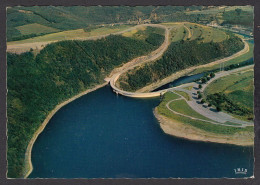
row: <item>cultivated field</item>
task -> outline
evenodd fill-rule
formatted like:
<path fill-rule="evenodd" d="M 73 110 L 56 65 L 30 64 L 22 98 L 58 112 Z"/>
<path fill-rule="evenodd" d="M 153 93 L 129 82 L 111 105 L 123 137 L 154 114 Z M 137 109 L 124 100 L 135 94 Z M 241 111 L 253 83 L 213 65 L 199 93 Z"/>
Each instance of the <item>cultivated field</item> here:
<path fill-rule="evenodd" d="M 142 26 L 135 29 L 131 29 L 133 30 L 123 33 L 122 35 L 126 37 L 138 37 L 139 34 L 137 33 L 140 32 L 145 31 L 147 27 L 146 26 Z"/>
<path fill-rule="evenodd" d="M 183 91 L 181 91 L 175 90 L 175 92 L 182 96 L 188 101 L 192 100 L 191 99 L 191 98 L 188 93 L 187 93 Z M 191 88 L 192 88 L 192 87 L 191 86 Z"/>
<path fill-rule="evenodd" d="M 206 26 L 201 25 L 194 23 L 174 23 L 171 22 L 167 23 L 161 23 L 164 25 L 170 27 L 172 27 L 171 34 L 171 40 L 172 42 L 176 42 L 182 40 L 194 40 L 198 39 L 200 42 L 204 42 L 205 43 L 213 41 L 214 42 L 220 42 L 228 38 L 227 34 L 223 31 L 218 29 Z M 190 32 L 190 37 L 189 35 Z"/>
<path fill-rule="evenodd" d="M 122 31 L 131 27 L 133 26 L 127 25 L 118 25 L 114 26 L 106 26 L 97 28 L 90 31 L 84 31 L 84 29 L 80 29 L 65 31 L 60 32 L 56 33 L 53 33 L 24 40 L 7 42 L 7 51 L 10 52 L 20 53 L 28 51 L 32 48 L 33 49 L 37 51 L 40 50 L 50 43 L 65 40 L 77 40 L 92 39 L 96 39 L 100 36 L 114 33 Z"/>
<path fill-rule="evenodd" d="M 54 28 L 42 25 L 37 23 L 32 23 L 34 24 L 29 24 L 21 26 L 17 26 L 16 29 L 19 30 L 22 35 L 26 35 L 38 33 L 36 34 L 47 33 L 57 32 L 61 30 Z"/>
<path fill-rule="evenodd" d="M 118 32 L 126 29 L 132 27 L 128 25 L 121 25 L 113 27 L 109 26 L 106 27 L 106 26 L 99 28 L 91 30 L 90 32 L 86 32 L 82 29 L 71 30 L 67 31 L 63 31 L 58 33 L 54 33 L 42 36 L 40 36 L 24 40 L 18 41 L 8 42 L 7 45 L 11 45 L 27 43 L 42 42 L 53 41 L 70 40 L 79 39 L 83 39 L 89 37 L 103 35 Z"/>

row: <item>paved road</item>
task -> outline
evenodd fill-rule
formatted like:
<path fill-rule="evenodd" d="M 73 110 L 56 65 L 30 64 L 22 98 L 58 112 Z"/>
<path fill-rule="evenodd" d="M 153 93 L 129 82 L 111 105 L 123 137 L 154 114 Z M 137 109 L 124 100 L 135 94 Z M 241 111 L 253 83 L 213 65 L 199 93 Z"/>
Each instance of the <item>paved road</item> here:
<path fill-rule="evenodd" d="M 201 121 L 217 125 L 221 125 L 231 127 L 239 127 L 241 128 L 246 126 L 248 126 L 243 124 L 231 125 L 225 124 L 218 122 L 216 122 L 208 120 L 198 118 L 194 117 L 184 114 L 178 112 L 171 109 L 169 106 L 172 102 L 180 100 L 185 100 L 187 103 L 187 100 L 183 97 L 169 101 L 166 105 L 167 109 L 168 109 L 175 114 L 185 117 L 195 120 Z M 174 94 L 176 94 L 180 96 L 181 96 L 180 94 L 176 93 Z"/>
<path fill-rule="evenodd" d="M 155 92 L 143 93 L 128 92 L 120 89 L 116 87 L 116 81 L 119 79 L 120 75 L 136 67 L 148 62 L 153 61 L 161 57 L 163 54 L 167 49 L 170 43 L 169 38 L 171 27 L 169 28 L 163 25 L 157 25 L 159 24 L 155 25 L 154 25 L 162 28 L 165 29 L 165 39 L 161 46 L 157 49 L 148 55 L 146 56 L 142 56 L 137 58 L 135 64 L 128 67 L 123 70 L 120 71 L 114 75 L 112 77 L 110 80 L 110 84 L 114 91 L 119 94 L 126 96 L 133 97 L 137 97 L 141 98 L 148 97 L 154 97 L 159 96 L 163 93 L 167 91 L 165 90 Z"/>
<path fill-rule="evenodd" d="M 143 98 L 160 96 L 161 95 L 168 91 L 176 90 L 180 90 L 186 92 L 192 97 L 192 101 L 186 101 L 191 108 L 200 114 L 214 121 L 210 122 L 214 124 L 224 125 L 226 126 L 225 122 L 230 122 L 239 124 L 243 127 L 248 126 L 254 124 L 251 122 L 243 121 L 235 118 L 223 112 L 218 112 L 212 108 L 210 108 L 204 105 L 199 103 L 196 93 L 198 89 L 192 87 L 192 92 L 185 89 L 181 88 L 181 86 L 167 89 L 154 92 L 143 93 L 139 93 L 131 92 L 124 91 L 116 87 L 116 82 L 119 78 L 121 74 L 135 67 L 150 61 L 155 60 L 161 56 L 168 47 L 169 43 L 169 36 L 170 32 L 166 26 L 161 25 L 165 30 L 165 38 L 164 42 L 158 49 L 147 56 L 144 56 L 137 58 L 137 62 L 133 66 L 128 67 L 112 76 L 110 80 L 110 84 L 114 91 L 119 94 L 130 97 Z M 246 66 L 232 70 L 216 73 L 214 78 L 209 81 L 205 84 L 201 90 L 204 91 L 207 85 L 211 83 L 215 80 L 222 77 L 238 71 L 243 70 L 251 66 Z M 249 47 L 247 43 L 243 40 L 245 45 L 244 49 L 238 52 L 231 56 L 215 61 L 209 64 L 215 64 L 224 62 L 234 58 L 243 54 L 249 51 Z M 192 119 L 196 119 L 186 115 L 182 115 Z M 196 83 L 190 83 L 195 87 Z M 209 121 L 196 118 L 197 119 L 203 121 Z"/>
<path fill-rule="evenodd" d="M 206 83 L 208 84 L 204 84 L 202 89 L 198 89 L 198 83 L 193 82 L 193 83 L 186 84 L 176 87 L 170 89 L 172 92 L 172 90 L 176 90 L 183 91 L 189 94 L 191 98 L 191 101 L 186 101 L 191 108 L 200 114 L 210 119 L 221 123 L 230 122 L 240 124 L 242 124 L 246 126 L 251 126 L 255 123 L 237 119 L 230 115 L 223 112 L 219 112 L 212 108 L 205 105 L 201 104 L 197 97 L 197 91 L 199 90 L 203 92 L 206 87 L 211 83 L 219 78 L 244 70 L 251 68 L 253 67 L 251 66 L 246 66 L 244 67 L 238 68 L 233 70 L 216 73 L 214 78 L 213 78 Z M 189 86 L 193 86 L 192 90 L 190 91 L 186 89 L 183 88 Z"/>
<path fill-rule="evenodd" d="M 147 56 L 137 57 L 138 62 L 136 64 L 126 68 L 123 70 L 113 75 L 111 79 L 108 80 L 110 80 L 110 84 L 114 91 L 115 92 L 124 96 L 133 97 L 143 98 L 150 97 L 154 97 L 159 96 L 168 91 L 167 90 L 167 89 L 159 91 L 153 92 L 142 93 L 130 92 L 125 91 L 120 89 L 115 86 L 116 82 L 119 78 L 121 74 L 140 65 L 150 61 L 155 60 L 161 56 L 168 47 L 169 43 L 170 43 L 169 38 L 170 31 L 168 30 L 166 26 L 160 25 L 163 26 L 166 31 L 165 32 L 165 40 L 163 44 L 158 49 Z M 228 57 L 211 62 L 211 63 L 198 66 L 194 66 L 187 69 L 183 70 L 183 74 L 184 73 L 188 71 L 191 71 L 199 67 L 207 67 L 221 63 L 222 63 L 237 57 L 246 53 L 249 51 L 249 47 L 248 43 L 243 40 L 244 44 L 244 48 L 240 51 Z"/>
<path fill-rule="evenodd" d="M 201 91 L 204 91 L 207 86 L 211 83 L 219 78 L 235 73 L 241 71 L 252 68 L 252 65 L 250 65 L 242 67 L 227 71 L 223 71 L 221 72 L 215 73 L 215 77 L 211 79 L 204 85 L 202 87 Z"/>

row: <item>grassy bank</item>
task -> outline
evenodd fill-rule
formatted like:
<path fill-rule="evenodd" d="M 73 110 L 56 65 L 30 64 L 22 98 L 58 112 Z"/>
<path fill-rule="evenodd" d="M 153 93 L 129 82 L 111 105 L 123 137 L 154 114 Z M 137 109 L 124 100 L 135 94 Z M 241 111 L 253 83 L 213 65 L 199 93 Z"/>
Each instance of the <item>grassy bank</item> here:
<path fill-rule="evenodd" d="M 182 22 L 184 23 L 161 23 L 163 24 L 170 27 L 173 27 L 171 31 L 171 42 L 177 42 L 181 40 L 197 40 L 203 43 L 214 42 L 221 42 L 227 39 L 228 39 L 228 35 L 223 31 L 219 29 L 217 29 L 194 23 Z M 188 39 L 189 32 L 191 33 L 191 37 L 189 38 Z"/>
<path fill-rule="evenodd" d="M 187 115 L 192 117 L 201 119 L 206 120 L 213 121 L 204 116 L 200 114 L 195 111 L 189 106 L 185 100 L 181 99 L 181 100 L 174 101 L 169 104 L 170 109 L 182 114 Z"/>
<path fill-rule="evenodd" d="M 234 127 L 230 127 L 221 125 L 217 125 L 209 123 L 205 121 L 202 121 L 196 120 L 182 116 L 175 114 L 169 110 L 166 106 L 166 105 L 169 101 L 178 98 L 176 96 L 168 93 L 166 93 L 163 99 L 157 108 L 159 114 L 160 114 L 178 122 L 183 123 L 210 133 L 228 135 L 233 135 L 240 132 L 252 132 L 253 134 L 254 130 L 253 127 L 247 126 L 249 127 L 242 128 Z M 181 101 L 175 101 L 170 104 L 170 108 L 175 111 L 187 115 L 197 118 L 203 119 L 206 120 L 210 120 L 199 114 L 189 107 L 189 105 L 183 100 L 179 100 Z"/>
<path fill-rule="evenodd" d="M 188 139 L 194 140 L 215 142 L 224 143 L 234 144 L 239 145 L 252 145 L 254 136 L 254 127 L 248 126 L 243 128 L 237 127 L 233 127 L 213 124 L 206 121 L 202 121 L 193 119 L 176 114 L 169 110 L 166 106 L 168 102 L 173 100 L 179 98 L 179 96 L 172 93 L 166 93 L 163 98 L 161 102 L 158 106 L 155 111 L 155 115 L 160 122 L 162 129 L 167 133 L 174 136 L 181 137 Z M 175 111 L 181 113 L 198 118 L 208 120 L 203 116 L 192 110 L 184 100 L 173 101 L 170 105 L 170 108 Z M 235 124 L 227 122 L 224 124 L 230 125 Z"/>
<path fill-rule="evenodd" d="M 243 132 L 232 135 L 230 135 L 216 134 L 199 129 L 188 124 L 185 124 L 171 118 L 169 118 L 163 115 L 158 113 L 158 109 L 156 108 L 155 107 L 154 113 L 155 117 L 156 117 L 160 124 L 160 126 L 165 133 L 170 135 L 173 136 L 195 141 L 212 142 L 217 143 L 230 144 L 242 146 L 253 146 L 254 142 L 254 133 L 252 132 Z"/>
<path fill-rule="evenodd" d="M 221 107 L 225 111 L 239 118 L 244 120 L 253 119 L 254 96 L 254 76 L 253 65 L 252 68 L 242 71 L 220 78 L 208 85 L 203 94 L 206 95 L 208 100 L 214 105 Z"/>

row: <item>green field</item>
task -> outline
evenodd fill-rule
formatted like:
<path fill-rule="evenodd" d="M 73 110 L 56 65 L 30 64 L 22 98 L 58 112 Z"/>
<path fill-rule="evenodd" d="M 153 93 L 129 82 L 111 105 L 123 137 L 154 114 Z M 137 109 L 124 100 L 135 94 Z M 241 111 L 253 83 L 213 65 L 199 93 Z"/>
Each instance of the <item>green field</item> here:
<path fill-rule="evenodd" d="M 119 26 L 112 27 L 110 26 L 105 26 L 100 28 L 94 29 L 89 32 L 85 32 L 84 29 L 79 29 L 66 31 L 55 33 L 50 34 L 42 36 L 40 36 L 24 40 L 18 41 L 8 42 L 8 44 L 17 44 L 30 43 L 39 42 L 58 41 L 64 40 L 83 39 L 89 37 L 103 35 L 118 32 L 129 28 L 132 26 L 126 25 L 121 25 Z"/>
<path fill-rule="evenodd" d="M 176 93 L 183 96 L 187 101 L 190 101 L 191 99 L 188 93 L 187 93 L 183 91 L 179 91 L 175 90 Z"/>
<path fill-rule="evenodd" d="M 168 102 L 168 101 L 180 98 L 182 97 L 176 94 L 171 92 L 168 92 L 164 94 L 163 100 L 166 102 Z"/>
<path fill-rule="evenodd" d="M 195 111 L 188 105 L 186 101 L 182 99 L 183 100 L 177 100 L 170 103 L 169 107 L 173 110 L 179 113 L 189 116 L 196 118 L 202 119 L 204 120 L 208 120 L 212 121 L 212 120 L 200 114 Z"/>
<path fill-rule="evenodd" d="M 253 108 L 253 101 L 254 81 L 253 83 L 254 76 L 254 72 L 252 68 L 249 70 L 243 71 L 238 73 L 232 74 L 225 77 L 220 78 L 208 85 L 204 92 L 205 95 L 217 93 L 221 92 L 224 93 L 235 102 L 252 110 Z"/>
<path fill-rule="evenodd" d="M 184 29 L 183 25 L 176 25 L 171 31 L 171 42 L 176 42 L 184 39 L 184 38 L 186 34 L 184 32 L 185 29 Z"/>
<path fill-rule="evenodd" d="M 210 41 L 216 42 L 220 42 L 228 38 L 228 37 L 225 32 L 215 28 L 207 27 L 203 27 L 202 32 L 202 33 L 201 37 L 203 38 L 203 42 L 212 42 Z"/>
<path fill-rule="evenodd" d="M 165 29 L 152 27 L 146 26 L 143 26 L 133 29 L 130 31 L 123 33 L 122 36 L 128 37 L 132 37 L 132 38 L 140 40 L 144 40 L 147 39 L 148 35 L 152 34 L 150 33 L 157 34 L 163 36 L 164 36 L 165 31 L 163 30 Z"/>
<path fill-rule="evenodd" d="M 207 96 L 211 94 L 220 93 L 224 93 L 229 100 L 236 105 L 237 105 L 242 108 L 246 108 L 250 113 L 244 114 L 245 115 L 240 115 L 237 113 L 227 111 L 238 118 L 246 120 L 253 117 L 254 97 L 254 72 L 252 67 L 251 69 L 243 71 L 223 77 L 213 82 L 205 89 L 204 94 L 205 95 Z"/>
<path fill-rule="evenodd" d="M 199 42 L 204 42 L 204 43 L 213 41 L 214 42 L 221 42 L 229 37 L 227 35 L 224 31 L 218 29 L 193 23 L 176 24 L 172 23 L 164 23 L 164 25 L 171 26 L 173 26 L 173 29 L 171 31 L 171 40 L 172 42 L 176 42 L 182 40 L 187 40 L 188 38 L 188 30 L 184 28 L 183 24 L 184 25 L 191 31 L 191 38 L 188 40 L 194 40 L 198 39 L 201 41 Z"/>
<path fill-rule="evenodd" d="M 22 35 L 27 35 L 37 33 L 39 34 L 44 33 L 48 33 L 57 32 L 61 30 L 54 28 L 42 25 L 37 23 L 32 23 L 34 24 L 29 24 L 21 26 L 16 27 L 17 31 L 18 29 Z"/>
<path fill-rule="evenodd" d="M 112 26 L 106 25 L 108 26 L 99 27 L 90 31 L 86 32 L 82 29 L 71 30 L 48 34 L 47 35 L 39 36 L 23 40 L 18 41 L 14 41 L 8 42 L 8 45 L 28 43 L 58 41 L 64 40 L 83 39 L 88 37 L 92 37 L 101 35 L 110 34 L 128 29 L 133 26 L 129 25 L 120 25 Z M 201 42 L 209 42 L 211 41 L 216 42 L 220 42 L 226 39 L 226 35 L 223 31 L 204 26 L 203 27 L 196 24 L 185 24 L 191 32 L 192 36 L 189 40 L 193 40 L 201 38 Z M 53 28 L 45 26 L 38 24 L 27 24 L 29 25 L 19 26 L 20 32 L 24 34 L 31 34 L 36 32 L 40 34 L 41 33 L 56 32 L 60 30 Z M 169 23 L 164 25 L 170 25 L 175 27 L 171 31 L 171 41 L 176 42 L 182 40 L 187 40 L 188 35 L 188 31 L 184 28 L 183 24 L 177 23 Z M 144 33 L 147 27 L 143 26 L 132 30 L 128 32 L 123 33 L 123 36 L 129 37 L 133 37 L 136 39 L 145 39 Z M 161 29 L 156 29 L 155 33 L 162 35 L 164 31 Z"/>
<path fill-rule="evenodd" d="M 178 98 L 177 94 L 176 96 L 169 93 L 166 93 L 163 99 L 157 108 L 158 108 L 158 113 L 171 119 L 185 124 L 190 125 L 196 128 L 209 132 L 217 134 L 233 135 L 239 132 L 254 132 L 254 127 L 250 126 L 244 128 L 232 127 L 220 125 L 217 125 L 202 121 L 200 121 L 192 119 L 175 114 L 168 109 L 167 109 L 166 105 L 171 99 L 171 97 L 176 98 L 174 99 Z M 179 111 L 185 111 L 186 113 L 190 113 L 190 110 L 187 110 L 187 106 L 183 105 L 180 106 L 185 106 L 185 109 L 178 108 Z M 173 109 L 177 111 L 175 108 L 181 105 L 179 103 L 178 106 L 174 106 Z M 229 124 L 234 124 L 232 123 L 226 123 Z"/>
<path fill-rule="evenodd" d="M 192 36 L 190 40 L 194 40 L 202 36 L 202 30 L 204 29 L 199 26 L 195 25 L 188 25 L 188 26 L 192 33 Z"/>
<path fill-rule="evenodd" d="M 136 35 L 137 38 L 138 36 L 138 32 L 145 31 L 146 29 L 146 27 L 144 26 L 140 27 L 139 27 L 135 29 L 133 29 L 130 31 L 123 33 L 122 35 L 126 37 L 134 37 Z"/>
<path fill-rule="evenodd" d="M 184 25 L 188 26 L 187 25 L 181 22 L 182 23 L 174 22 L 168 22 L 164 23 L 161 23 L 164 25 L 168 27 L 169 27 L 173 28 L 171 30 L 171 34 L 170 36 L 171 42 L 177 42 L 183 40 L 187 40 L 188 35 L 188 31 L 184 26 Z"/>

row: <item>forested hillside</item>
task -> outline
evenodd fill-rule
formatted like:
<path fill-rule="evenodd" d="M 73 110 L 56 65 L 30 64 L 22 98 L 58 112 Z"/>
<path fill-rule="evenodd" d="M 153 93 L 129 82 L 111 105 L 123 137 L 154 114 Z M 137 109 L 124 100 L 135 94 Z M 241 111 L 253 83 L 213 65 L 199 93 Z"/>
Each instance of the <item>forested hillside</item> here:
<path fill-rule="evenodd" d="M 145 40 L 136 39 L 120 36 L 110 36 L 106 38 L 95 41 L 64 41 L 53 44 L 47 46 L 36 56 L 31 52 L 24 53 L 19 55 L 7 53 L 8 77 L 8 103 L 7 107 L 8 117 L 8 177 L 23 177 L 24 160 L 26 148 L 32 136 L 49 113 L 56 105 L 73 96 L 85 90 L 93 87 L 98 84 L 104 83 L 104 77 L 108 75 L 114 68 L 138 56 L 143 55 L 156 49 L 165 38 L 158 34 L 151 34 L 151 39 L 149 35 Z"/>
<path fill-rule="evenodd" d="M 158 8 L 154 6 L 143 6 L 145 7 L 138 6 L 134 7 L 126 6 L 93 6 L 89 7 L 77 6 L 68 7 L 56 6 L 35 6 L 33 7 L 9 7 L 7 10 L 7 37 L 8 41 L 19 40 L 55 32 L 75 29 L 93 27 L 93 25 L 107 24 L 114 23 L 123 23 L 138 24 L 138 21 L 142 21 L 148 19 L 153 22 L 157 22 L 161 19 L 159 15 L 164 15 L 170 13 L 172 14 L 177 12 L 184 11 L 187 7 L 180 6 L 178 7 L 169 6 L 163 7 Z M 29 34 L 25 34 L 20 31 L 20 27 L 26 25 L 31 25 L 29 30 L 35 30 L 35 32 Z M 46 32 L 41 32 L 43 31 L 36 28 L 40 25 L 46 26 Z M 193 6 L 189 9 L 194 10 L 200 9 L 202 7 Z M 33 24 L 37 23 L 38 25 Z"/>
<path fill-rule="evenodd" d="M 128 91 L 135 91 L 152 83 L 162 79 L 176 72 L 189 67 L 208 63 L 220 57 L 226 57 L 231 55 L 243 49 L 244 45 L 240 38 L 230 34 L 228 39 L 221 42 L 212 42 L 206 43 L 198 42 L 198 40 L 173 42 L 168 48 L 168 49 L 162 57 L 162 58 L 155 62 L 147 64 L 141 67 L 134 69 L 130 71 L 125 75 L 119 79 L 121 88 Z"/>
<path fill-rule="evenodd" d="M 169 22 L 180 22 L 184 21 L 205 24 L 215 21 L 222 24 L 238 24 L 248 26 L 252 26 L 253 20 L 253 8 L 248 6 L 244 7 L 243 6 L 237 7 L 237 11 L 233 10 L 232 7 L 217 7 L 195 6 L 137 6 L 133 7 L 127 6 L 93 6 L 89 7 L 77 6 L 68 7 L 58 6 L 44 6 L 24 7 L 21 6 L 17 7 L 7 7 L 7 39 L 8 41 L 24 39 L 46 34 L 60 31 L 77 29 L 82 28 L 86 28 L 86 30 L 94 25 L 109 24 L 113 23 L 122 24 L 135 24 Z"/>

